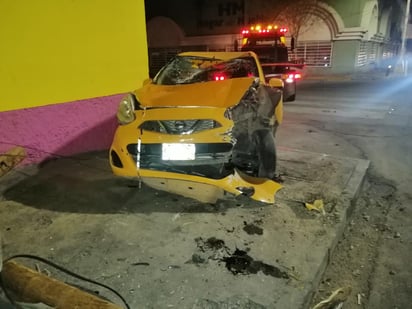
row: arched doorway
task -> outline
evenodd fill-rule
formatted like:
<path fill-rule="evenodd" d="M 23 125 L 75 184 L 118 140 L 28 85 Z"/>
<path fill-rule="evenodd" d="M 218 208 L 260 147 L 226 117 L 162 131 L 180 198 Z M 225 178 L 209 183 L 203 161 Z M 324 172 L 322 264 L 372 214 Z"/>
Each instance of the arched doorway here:
<path fill-rule="evenodd" d="M 333 8 L 328 5 L 323 3 L 319 3 L 313 13 L 313 17 L 310 18 L 306 24 L 301 26 L 299 30 L 298 36 L 295 42 L 296 49 L 291 52 L 292 60 L 303 62 L 309 67 L 330 67 L 332 64 L 333 40 L 339 32 L 339 29 L 343 28 L 343 22 L 337 12 Z"/>

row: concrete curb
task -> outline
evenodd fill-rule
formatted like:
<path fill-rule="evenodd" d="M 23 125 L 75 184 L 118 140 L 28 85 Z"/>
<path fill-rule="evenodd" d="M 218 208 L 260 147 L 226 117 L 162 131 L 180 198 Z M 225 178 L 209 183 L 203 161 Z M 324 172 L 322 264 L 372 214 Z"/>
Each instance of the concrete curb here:
<path fill-rule="evenodd" d="M 309 292 L 303 306 L 303 309 L 310 309 L 310 305 L 320 283 L 324 273 L 331 260 L 331 257 L 337 245 L 344 233 L 348 220 L 352 214 L 361 191 L 365 180 L 367 171 L 370 165 L 370 160 L 361 160 L 359 159 L 357 164 L 343 192 L 344 202 L 348 204 L 345 206 L 346 211 L 342 213 L 341 220 L 336 229 L 336 234 L 327 253 L 319 266 L 317 274 L 316 273 L 315 283 L 312 287 L 312 291 Z"/>

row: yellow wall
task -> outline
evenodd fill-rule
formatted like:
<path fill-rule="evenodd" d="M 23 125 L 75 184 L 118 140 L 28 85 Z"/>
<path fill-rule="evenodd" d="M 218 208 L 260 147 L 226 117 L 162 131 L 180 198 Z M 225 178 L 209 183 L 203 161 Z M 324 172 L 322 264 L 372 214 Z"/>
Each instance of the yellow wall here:
<path fill-rule="evenodd" d="M 143 0 L 0 0 L 0 111 L 4 111 L 91 98 L 126 92 L 137 88 L 148 75 L 148 63 L 144 4 Z"/>

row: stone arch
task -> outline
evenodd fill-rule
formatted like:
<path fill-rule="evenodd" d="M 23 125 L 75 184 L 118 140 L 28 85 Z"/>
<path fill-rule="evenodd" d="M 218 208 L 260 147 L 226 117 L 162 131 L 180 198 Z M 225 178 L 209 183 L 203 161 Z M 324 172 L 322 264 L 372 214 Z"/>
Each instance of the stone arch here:
<path fill-rule="evenodd" d="M 164 47 L 175 47 L 180 45 L 183 40 L 185 36 L 183 31 L 172 19 L 162 16 L 158 16 L 149 20 L 147 24 L 147 39 L 149 48 Z"/>
<path fill-rule="evenodd" d="M 324 19 L 316 15 L 313 15 L 308 25 L 304 25 L 300 28 L 298 36 L 300 41 L 332 41 L 332 35 L 331 30 L 329 26 Z"/>
<path fill-rule="evenodd" d="M 387 10 L 382 11 L 379 24 L 379 33 L 383 34 L 383 36 L 388 37 L 390 33 L 390 24 L 392 13 L 392 8 L 385 9 Z"/>
<path fill-rule="evenodd" d="M 371 0 L 367 2 L 366 1 L 362 14 L 361 22 L 361 26 L 365 31 L 366 29 L 366 36 L 370 38 L 371 38 L 378 33 L 378 21 L 379 15 L 378 4 L 377 0 Z"/>
<path fill-rule="evenodd" d="M 332 39 L 336 37 L 345 28 L 343 20 L 336 10 L 332 7 L 326 3 L 320 2 L 313 13 L 316 16 L 321 19 L 328 28 Z"/>

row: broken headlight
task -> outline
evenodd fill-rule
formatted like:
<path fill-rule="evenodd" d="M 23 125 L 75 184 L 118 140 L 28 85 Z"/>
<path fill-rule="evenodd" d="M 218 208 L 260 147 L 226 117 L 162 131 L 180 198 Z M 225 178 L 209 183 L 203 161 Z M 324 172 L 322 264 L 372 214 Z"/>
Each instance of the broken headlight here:
<path fill-rule="evenodd" d="M 129 93 L 122 98 L 119 104 L 117 115 L 118 123 L 124 125 L 130 123 L 135 120 L 135 115 L 134 110 L 135 112 L 135 98 L 133 94 Z"/>

